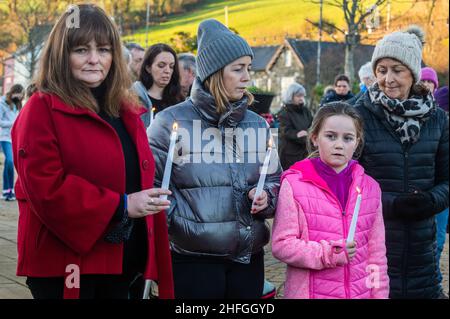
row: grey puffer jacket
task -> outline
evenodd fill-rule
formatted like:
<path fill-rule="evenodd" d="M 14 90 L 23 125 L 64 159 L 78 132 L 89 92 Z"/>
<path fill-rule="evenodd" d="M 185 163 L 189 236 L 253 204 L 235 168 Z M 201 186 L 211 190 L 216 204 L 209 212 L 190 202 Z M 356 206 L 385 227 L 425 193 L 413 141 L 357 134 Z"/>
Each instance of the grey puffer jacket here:
<path fill-rule="evenodd" d="M 178 154 L 182 154 L 173 163 L 170 188 L 173 194 L 169 198 L 172 208 L 167 212 L 171 249 L 177 253 L 194 256 L 212 256 L 245 264 L 250 262 L 251 255 L 261 251 L 270 239 L 270 232 L 265 220 L 274 216 L 281 172 L 281 168 L 276 151 L 271 158 L 272 170 L 267 176 L 264 188 L 269 197 L 269 207 L 253 216 L 250 212 L 251 203 L 247 193 L 258 184 L 259 169 L 264 159 L 265 147 L 269 137 L 269 127 L 263 118 L 247 109 L 246 98 L 233 104 L 227 112 L 221 115 L 217 114 L 214 99 L 204 88 L 200 82 L 196 79 L 189 99 L 158 113 L 148 131 L 150 145 L 154 155 L 156 167 L 155 178 L 155 186 L 160 187 L 167 157 L 171 129 L 174 122 L 179 125 Z M 248 137 L 243 144 L 237 142 L 244 133 L 259 132 L 264 132 L 259 144 L 248 143 Z M 235 129 L 235 139 L 229 134 L 231 129 Z"/>

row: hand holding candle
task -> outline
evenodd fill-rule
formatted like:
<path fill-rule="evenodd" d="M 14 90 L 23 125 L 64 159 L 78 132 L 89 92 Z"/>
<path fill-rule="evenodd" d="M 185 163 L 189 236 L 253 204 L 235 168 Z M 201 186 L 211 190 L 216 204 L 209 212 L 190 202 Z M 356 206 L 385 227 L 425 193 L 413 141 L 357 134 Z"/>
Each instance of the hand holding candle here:
<path fill-rule="evenodd" d="M 357 222 L 360 208 L 361 200 L 362 200 L 361 191 L 359 187 L 356 187 L 356 189 L 358 193 L 356 202 L 354 210 L 350 227 L 348 234 L 347 241 L 345 242 L 349 243 L 354 241 L 354 237 L 356 229 Z"/>
<path fill-rule="evenodd" d="M 256 201 L 257 201 L 262 194 L 263 192 L 263 188 L 265 181 L 268 169 L 270 163 L 270 159 L 272 152 L 272 140 L 270 139 L 269 138 L 268 147 L 261 172 L 258 182 L 256 190 L 253 198 L 252 207 L 252 211 L 254 210 Z M 264 195 L 267 197 L 267 194 Z"/>
<path fill-rule="evenodd" d="M 170 142 L 167 159 L 166 161 L 164 173 L 161 188 L 164 189 L 169 189 L 169 188 L 172 166 L 174 155 L 175 147 L 177 136 L 177 132 L 178 126 L 176 122 L 173 125 L 173 129 L 171 134 L 170 137 Z M 167 195 L 162 195 L 161 194 L 160 199 L 165 200 L 167 199 Z"/>

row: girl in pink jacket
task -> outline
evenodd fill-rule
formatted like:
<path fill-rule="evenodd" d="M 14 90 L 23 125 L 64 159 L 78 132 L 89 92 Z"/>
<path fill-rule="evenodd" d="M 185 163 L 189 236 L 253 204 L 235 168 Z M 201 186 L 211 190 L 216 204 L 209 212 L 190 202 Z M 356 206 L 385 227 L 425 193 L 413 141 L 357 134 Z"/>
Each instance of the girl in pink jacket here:
<path fill-rule="evenodd" d="M 354 108 L 346 103 L 338 102 L 328 104 L 320 108 L 313 121 L 309 136 L 309 148 L 314 151 L 309 158 L 296 163 L 282 175 L 280 194 L 273 226 L 272 252 L 275 257 L 288 265 L 284 293 L 285 298 L 320 299 L 327 298 L 340 299 L 373 298 L 388 298 L 389 288 L 385 242 L 385 233 L 382 212 L 381 191 L 377 182 L 364 173 L 363 168 L 352 158 L 362 148 L 363 142 L 362 121 Z M 360 191 L 362 199 L 358 217 L 354 241 L 346 242 L 357 198 L 357 186 Z"/>

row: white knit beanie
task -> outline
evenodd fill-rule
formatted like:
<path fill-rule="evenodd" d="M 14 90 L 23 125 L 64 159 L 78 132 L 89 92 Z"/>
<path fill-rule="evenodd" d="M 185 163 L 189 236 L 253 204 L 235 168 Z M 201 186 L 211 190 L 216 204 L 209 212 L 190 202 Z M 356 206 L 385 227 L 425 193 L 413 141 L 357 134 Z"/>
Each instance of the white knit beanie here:
<path fill-rule="evenodd" d="M 383 58 L 392 58 L 399 61 L 410 69 L 414 78 L 415 83 L 420 82 L 422 54 L 422 49 L 424 42 L 424 32 L 419 26 L 411 26 L 405 31 L 394 32 L 383 37 L 377 44 L 373 53 L 371 63 L 375 74 L 376 65 L 379 60 Z"/>

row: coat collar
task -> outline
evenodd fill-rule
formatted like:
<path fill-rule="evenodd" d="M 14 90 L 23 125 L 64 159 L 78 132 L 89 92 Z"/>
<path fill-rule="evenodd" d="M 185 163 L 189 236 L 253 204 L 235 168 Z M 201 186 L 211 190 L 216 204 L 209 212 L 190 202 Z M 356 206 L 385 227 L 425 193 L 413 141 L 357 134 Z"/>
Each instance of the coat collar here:
<path fill-rule="evenodd" d="M 292 165 L 288 170 L 283 173 L 281 178 L 281 182 L 289 175 L 298 175 L 299 180 L 310 181 L 318 186 L 331 192 L 327 184 L 317 172 L 311 159 L 306 159 Z M 352 177 L 355 184 L 360 186 L 362 178 L 364 174 L 364 169 L 359 163 L 355 163 L 352 168 Z"/>
<path fill-rule="evenodd" d="M 88 115 L 95 118 L 101 118 L 97 114 L 90 109 L 72 106 L 65 103 L 56 95 L 50 93 L 51 105 L 52 109 L 60 111 L 67 114 L 76 115 Z M 121 108 L 120 115 L 123 116 L 123 115 L 127 116 L 128 114 L 134 116 L 139 116 L 147 112 L 147 111 L 144 107 L 140 106 L 136 110 L 134 105 L 130 103 L 123 103 Z"/>
<path fill-rule="evenodd" d="M 217 126 L 232 127 L 236 127 L 245 116 L 248 106 L 246 97 L 228 106 L 226 112 L 222 114 L 218 114 L 216 111 L 216 105 L 214 97 L 208 92 L 197 77 L 193 85 L 191 93 L 191 99 L 195 109 L 200 116 L 212 125 Z"/>

